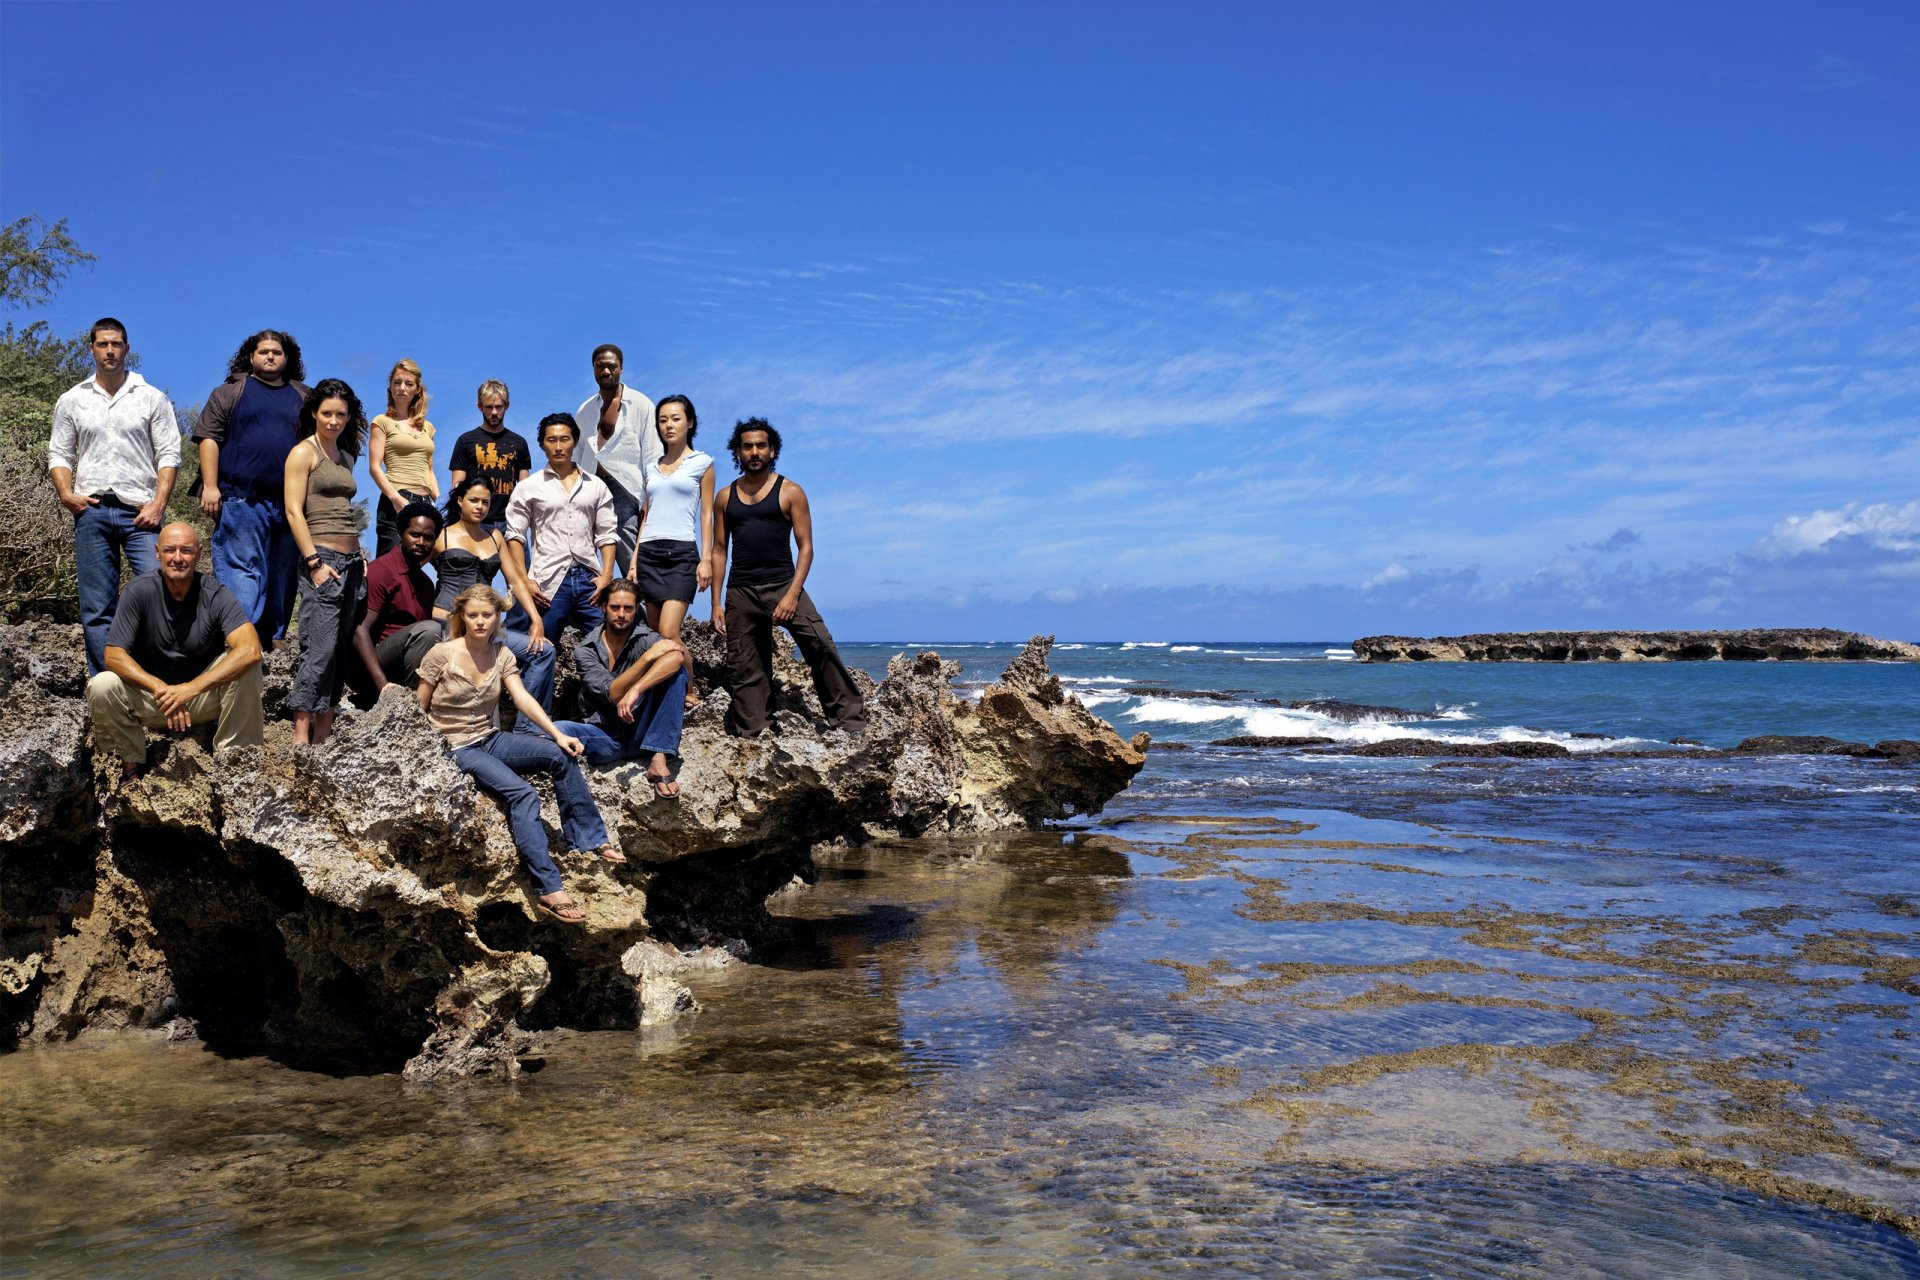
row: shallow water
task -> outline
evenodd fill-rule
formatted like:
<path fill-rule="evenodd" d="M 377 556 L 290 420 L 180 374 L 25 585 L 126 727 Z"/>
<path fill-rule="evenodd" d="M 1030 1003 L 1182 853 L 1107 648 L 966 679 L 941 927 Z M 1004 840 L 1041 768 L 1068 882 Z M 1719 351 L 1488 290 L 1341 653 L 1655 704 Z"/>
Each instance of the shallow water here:
<path fill-rule="evenodd" d="M 832 856 L 815 886 L 777 900 L 795 939 L 777 958 L 696 978 L 702 1012 L 655 1032 L 547 1034 L 545 1068 L 520 1085 L 409 1086 L 387 1075 L 337 1078 L 183 1046 L 122 1039 L 0 1057 L 0 1275 L 927 1276 L 1086 1274 L 1583 1277 L 1920 1277 L 1920 872 L 1920 771 L 1883 762 L 1825 758 L 1499 761 L 1360 760 L 1208 747 L 1162 753 L 1106 813 L 1059 830 L 989 840 L 890 842 Z M 1862 720 L 1778 724 L 1797 692 L 1721 718 L 1860 738 L 1873 723 L 1908 723 L 1904 677 L 1855 679 Z M 1257 692 L 1410 704 L 1324 660 L 1318 677 Z M 1526 678 L 1480 689 L 1483 727 L 1538 722 Z M 1649 697 L 1650 734 L 1699 721 L 1703 707 Z M 1118 650 L 1054 664 L 1081 680 L 1138 655 Z M 968 664 L 991 676 L 1009 653 L 999 648 Z"/>

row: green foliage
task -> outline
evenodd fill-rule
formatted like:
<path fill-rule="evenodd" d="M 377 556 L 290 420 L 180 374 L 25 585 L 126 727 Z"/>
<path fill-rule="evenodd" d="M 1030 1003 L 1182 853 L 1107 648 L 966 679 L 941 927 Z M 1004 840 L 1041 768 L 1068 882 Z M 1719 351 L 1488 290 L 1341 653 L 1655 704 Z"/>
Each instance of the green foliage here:
<path fill-rule="evenodd" d="M 52 298 L 61 282 L 74 267 L 94 261 L 96 256 L 80 248 L 69 234 L 65 218 L 50 225 L 37 215 L 26 215 L 0 229 L 0 303 L 10 307 L 42 305 Z"/>
<path fill-rule="evenodd" d="M 53 405 L 65 390 L 91 373 L 91 362 L 84 341 L 55 337 L 44 320 L 18 327 L 10 320 L 0 331 L 0 512 L 0 613 L 10 619 L 28 610 L 71 620 L 76 614 L 71 518 L 58 503 L 47 475 L 47 449 Z M 14 308 L 48 301 L 62 278 L 75 266 L 93 259 L 67 235 L 64 220 L 47 227 L 43 220 L 29 216 L 0 229 L 0 302 Z"/>

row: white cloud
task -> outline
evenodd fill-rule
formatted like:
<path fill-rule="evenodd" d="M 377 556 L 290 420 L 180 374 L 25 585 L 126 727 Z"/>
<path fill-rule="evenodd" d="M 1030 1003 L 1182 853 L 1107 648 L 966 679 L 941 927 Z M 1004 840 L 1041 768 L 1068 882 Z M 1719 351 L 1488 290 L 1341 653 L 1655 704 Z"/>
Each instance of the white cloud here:
<path fill-rule="evenodd" d="M 1920 500 L 1902 504 L 1878 503 L 1867 505 L 1852 502 L 1837 510 L 1820 509 L 1804 515 L 1793 515 L 1779 522 L 1754 548 L 1755 554 L 1770 559 L 1824 552 L 1838 543 L 1856 540 L 1866 549 L 1899 553 L 1920 552 Z"/>

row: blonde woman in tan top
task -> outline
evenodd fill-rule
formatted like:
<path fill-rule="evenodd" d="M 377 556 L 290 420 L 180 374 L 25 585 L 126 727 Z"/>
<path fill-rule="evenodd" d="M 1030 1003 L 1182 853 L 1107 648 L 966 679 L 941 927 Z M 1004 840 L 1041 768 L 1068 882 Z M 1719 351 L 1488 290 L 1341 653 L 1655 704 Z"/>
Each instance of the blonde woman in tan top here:
<path fill-rule="evenodd" d="M 489 586 L 477 583 L 457 596 L 448 619 L 450 639 L 430 650 L 418 668 L 418 699 L 433 725 L 448 738 L 456 765 L 483 790 L 504 801 L 515 845 L 538 885 L 537 907 L 558 922 L 583 923 L 586 914 L 564 891 L 562 880 L 550 856 L 536 790 L 521 774 L 543 772 L 550 776 L 561 813 L 563 833 L 570 846 L 619 864 L 627 860 L 611 839 L 576 760 L 585 749 L 578 739 L 561 732 L 521 683 L 514 655 L 499 640 L 499 621 L 506 602 Z M 520 716 L 547 735 L 498 729 L 498 708 L 502 692 L 511 698 Z"/>
<path fill-rule="evenodd" d="M 328 741 L 343 687 L 353 631 L 365 593 L 365 568 L 359 537 L 364 515 L 354 504 L 356 485 L 352 469 L 367 427 L 361 403 L 349 385 L 338 379 L 323 379 L 306 394 L 298 419 L 299 440 L 287 456 L 284 471 L 284 509 L 289 530 L 303 564 L 297 581 L 299 656 L 287 703 L 293 714 L 293 746 L 320 745 Z"/>
<path fill-rule="evenodd" d="M 371 476 L 382 495 L 376 523 L 376 555 L 383 555 L 398 542 L 397 513 L 413 500 L 439 502 L 439 488 L 433 468 L 434 426 L 426 417 L 428 398 L 419 364 L 410 359 L 401 359 L 390 370 L 386 412 L 372 419 L 368 453 Z"/>

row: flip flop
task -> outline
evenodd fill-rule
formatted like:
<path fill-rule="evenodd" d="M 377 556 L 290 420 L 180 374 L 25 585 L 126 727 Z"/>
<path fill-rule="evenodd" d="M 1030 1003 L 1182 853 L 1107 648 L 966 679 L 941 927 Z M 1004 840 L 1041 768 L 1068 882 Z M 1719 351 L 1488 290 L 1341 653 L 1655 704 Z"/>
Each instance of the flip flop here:
<path fill-rule="evenodd" d="M 535 902 L 536 908 L 558 922 L 569 924 L 585 924 L 587 915 L 577 902 L 570 899 L 557 903 L 550 902 L 543 898 L 537 898 Z"/>
<path fill-rule="evenodd" d="M 623 864 L 629 861 L 616 844 L 610 841 L 591 851 L 595 856 L 602 860 L 616 864 Z"/>
<path fill-rule="evenodd" d="M 678 799 L 679 791 L 677 781 L 671 773 L 665 774 L 657 774 L 647 771 L 644 776 L 651 786 L 656 796 L 665 799 Z M 673 787 L 672 791 L 664 790 L 668 787 Z"/>

